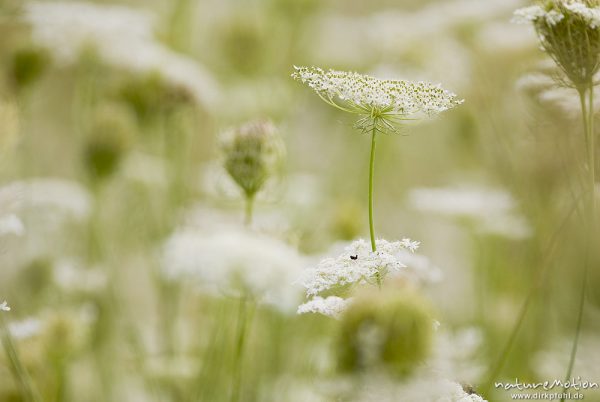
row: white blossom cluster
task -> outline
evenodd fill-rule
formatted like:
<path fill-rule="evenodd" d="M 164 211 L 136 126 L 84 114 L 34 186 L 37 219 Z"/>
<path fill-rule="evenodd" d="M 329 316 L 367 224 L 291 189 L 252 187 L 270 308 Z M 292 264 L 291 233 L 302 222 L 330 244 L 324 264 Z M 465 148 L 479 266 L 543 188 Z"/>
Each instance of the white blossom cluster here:
<path fill-rule="evenodd" d="M 566 17 L 578 18 L 584 21 L 593 29 L 600 27 L 600 8 L 595 7 L 591 7 L 579 0 L 569 0 L 565 1 L 561 1 L 561 6 L 560 10 L 553 8 L 549 8 L 537 5 L 526 7 L 516 10 L 514 14 L 513 22 L 520 23 L 534 23 L 544 19 L 549 26 L 554 26 L 560 22 Z"/>
<path fill-rule="evenodd" d="M 324 293 L 343 289 L 348 286 L 368 284 L 375 284 L 378 277 L 381 281 L 388 276 L 398 276 L 408 280 L 413 283 L 433 282 L 438 280 L 440 275 L 438 269 L 430 264 L 429 260 L 422 256 L 413 253 L 418 249 L 420 243 L 406 238 L 400 241 L 391 242 L 386 240 L 380 239 L 376 241 L 377 251 L 373 252 L 369 243 L 362 238 L 345 247 L 341 254 L 335 258 L 329 257 L 319 262 L 316 267 L 305 269 L 301 281 L 309 300 L 298 308 L 298 313 L 318 313 L 334 317 L 339 316 L 351 300 L 332 295 L 322 298 Z"/>
<path fill-rule="evenodd" d="M 297 304 L 301 291 L 293 285 L 304 266 L 304 260 L 296 250 L 280 240 L 264 235 L 235 227 L 227 228 L 223 227 L 204 231 L 192 228 L 183 229 L 172 235 L 165 244 L 163 254 L 163 275 L 170 280 L 192 280 L 198 289 L 209 291 L 215 291 L 232 297 L 249 297 L 261 302 L 271 304 L 284 311 L 292 310 Z"/>
<path fill-rule="evenodd" d="M 25 20 L 31 25 L 33 38 L 36 43 L 50 50 L 58 61 L 67 64 L 74 62 L 80 53 L 88 47 L 92 47 L 99 54 L 103 61 L 114 67 L 137 73 L 159 73 L 161 77 L 174 86 L 186 90 L 199 103 L 209 106 L 214 102 L 217 93 L 214 79 L 197 63 L 190 58 L 171 50 L 154 39 L 152 19 L 147 13 L 128 7 L 100 5 L 82 2 L 31 2 L 25 8 Z"/>
<path fill-rule="evenodd" d="M 331 296 L 324 298 L 316 295 L 314 298 L 298 307 L 297 314 L 316 313 L 336 318 L 344 311 L 352 300 L 352 298 L 344 299 L 337 296 Z"/>
<path fill-rule="evenodd" d="M 326 102 L 353 113 L 369 115 L 376 113 L 403 118 L 415 117 L 421 114 L 431 116 L 450 109 L 464 102 L 458 99 L 456 94 L 444 89 L 440 86 L 425 82 L 414 82 L 399 80 L 383 80 L 353 72 L 347 72 L 332 70 L 326 71 L 316 67 L 295 67 L 295 71 L 292 75 L 293 78 L 307 85 L 312 89 Z"/>

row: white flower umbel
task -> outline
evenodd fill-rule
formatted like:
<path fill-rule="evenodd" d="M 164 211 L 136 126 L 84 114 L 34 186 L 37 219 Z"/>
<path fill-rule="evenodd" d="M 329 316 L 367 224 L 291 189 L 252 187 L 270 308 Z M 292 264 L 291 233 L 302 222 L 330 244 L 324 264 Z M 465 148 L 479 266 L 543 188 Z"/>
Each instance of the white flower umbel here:
<path fill-rule="evenodd" d="M 152 73 L 157 72 L 169 83 L 188 92 L 198 103 L 209 106 L 215 103 L 218 94 L 215 81 L 210 74 L 192 59 L 169 49 L 154 38 L 152 18 L 145 12 L 124 6 L 104 5 L 81 2 L 31 2 L 26 5 L 24 18 L 32 27 L 33 38 L 36 43 L 50 50 L 59 62 L 66 64 L 74 62 L 81 51 L 90 46 L 95 49 L 103 60 L 112 66 L 136 73 Z"/>
<path fill-rule="evenodd" d="M 376 241 L 377 251 L 373 252 L 368 242 L 360 239 L 346 247 L 340 255 L 334 258 L 324 258 L 316 267 L 305 270 L 302 283 L 306 290 L 306 296 L 312 297 L 328 291 L 332 291 L 354 285 L 367 284 L 377 284 L 378 279 L 383 280 L 387 275 L 392 274 L 404 275 L 408 278 L 416 276 L 415 271 L 404 263 L 403 258 L 408 250 L 415 250 L 418 243 L 405 239 L 401 241 L 391 242 L 381 239 Z"/>
<path fill-rule="evenodd" d="M 351 298 L 345 299 L 335 296 L 330 296 L 326 298 L 323 298 L 319 296 L 315 296 L 314 298 L 298 307 L 297 314 L 316 313 L 335 318 L 338 318 L 340 314 L 344 311 L 352 300 Z"/>
<path fill-rule="evenodd" d="M 293 78 L 307 85 L 316 92 L 323 101 L 341 110 L 361 116 L 356 126 L 365 130 L 369 130 L 374 127 L 381 131 L 396 131 L 395 124 L 399 123 L 404 120 L 413 120 L 425 117 L 430 117 L 452 108 L 462 103 L 455 94 L 444 89 L 440 86 L 425 82 L 413 82 L 401 80 L 383 80 L 353 72 L 348 72 L 332 70 L 327 71 L 316 67 L 295 67 Z"/>
<path fill-rule="evenodd" d="M 294 309 L 301 292 L 292 285 L 304 266 L 304 260 L 295 249 L 281 241 L 252 231 L 239 228 L 222 228 L 211 231 L 201 231 L 193 229 L 182 230 L 171 236 L 164 247 L 163 272 L 168 279 L 179 280 L 193 279 L 200 289 L 216 290 L 227 295 L 246 297 L 271 304 L 285 311 Z"/>
<path fill-rule="evenodd" d="M 0 303 L 0 311 L 4 311 L 6 312 L 11 310 L 10 305 L 9 307 L 7 301 L 2 301 L 4 302 Z"/>
<path fill-rule="evenodd" d="M 369 283 L 375 284 L 378 277 L 382 279 L 390 272 L 398 271 L 406 267 L 397 257 L 397 253 L 405 247 L 401 242 L 389 242 L 385 240 L 376 240 L 377 251 L 373 252 L 365 240 L 361 239 L 354 242 L 346 248 L 342 254 L 334 258 L 324 258 L 317 266 L 306 271 L 302 282 L 308 297 L 315 296 L 323 292 L 349 285 Z"/>

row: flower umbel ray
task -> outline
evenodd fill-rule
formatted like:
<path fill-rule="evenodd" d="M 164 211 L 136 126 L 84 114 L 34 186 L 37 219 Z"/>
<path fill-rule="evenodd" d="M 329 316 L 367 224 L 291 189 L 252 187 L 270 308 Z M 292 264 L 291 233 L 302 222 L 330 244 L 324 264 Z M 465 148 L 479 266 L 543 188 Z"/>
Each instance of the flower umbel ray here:
<path fill-rule="evenodd" d="M 394 127 L 403 121 L 412 120 L 419 120 L 425 117 L 432 117 L 464 102 L 455 94 L 437 85 L 422 81 L 416 82 L 400 80 L 383 80 L 354 72 L 347 72 L 332 70 L 326 71 L 317 67 L 295 67 L 295 71 L 292 75 L 293 78 L 309 86 L 326 103 L 348 113 L 356 114 L 360 116 L 356 126 L 365 131 L 373 129 L 383 132 L 395 131 Z"/>

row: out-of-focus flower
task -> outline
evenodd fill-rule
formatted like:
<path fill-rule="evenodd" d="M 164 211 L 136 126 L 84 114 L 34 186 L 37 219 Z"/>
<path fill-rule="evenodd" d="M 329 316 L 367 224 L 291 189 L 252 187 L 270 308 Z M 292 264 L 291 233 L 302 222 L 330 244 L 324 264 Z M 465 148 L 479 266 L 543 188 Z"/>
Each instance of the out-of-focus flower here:
<path fill-rule="evenodd" d="M 22 221 L 17 215 L 13 214 L 8 214 L 10 215 L 2 216 L 0 214 L 0 236 L 6 235 L 8 234 L 12 234 L 16 236 L 22 236 L 25 232 L 25 228 Z"/>
<path fill-rule="evenodd" d="M 223 135 L 221 143 L 221 148 L 224 155 L 224 167 L 231 177 L 248 198 L 253 198 L 261 189 L 267 180 L 274 172 L 284 153 L 283 144 L 278 135 L 275 127 L 270 121 L 252 121 L 237 128 L 226 131 Z"/>
<path fill-rule="evenodd" d="M 39 45 L 48 49 L 61 63 L 73 63 L 84 48 L 91 46 L 96 50 L 105 62 L 118 68 L 137 73 L 151 73 L 158 72 L 163 78 L 174 86 L 187 90 L 197 102 L 206 106 L 213 105 L 217 97 L 216 83 L 209 73 L 193 60 L 185 56 L 172 51 L 154 39 L 152 18 L 145 12 L 122 6 L 111 6 L 80 2 L 55 2 L 49 3 L 34 2 L 26 4 L 25 19 L 32 25 L 34 42 Z"/>
<path fill-rule="evenodd" d="M 0 209 L 5 213 L 18 213 L 21 211 L 44 210 L 48 211 L 61 212 L 76 219 L 83 219 L 87 217 L 90 211 L 91 205 L 91 198 L 87 190 L 77 183 L 62 179 L 39 178 L 23 181 L 16 181 L 8 184 L 0 188 Z"/>
<path fill-rule="evenodd" d="M 10 63 L 10 75 L 17 91 L 23 89 L 31 85 L 40 78 L 49 64 L 48 55 L 45 49 L 31 46 L 19 49 L 12 55 Z"/>
<path fill-rule="evenodd" d="M 107 278 L 105 271 L 97 268 L 88 268 L 79 266 L 77 263 L 67 260 L 61 260 L 54 265 L 53 276 L 54 281 L 58 287 L 65 291 L 73 292 L 92 293 L 101 290 L 106 286 Z"/>
<path fill-rule="evenodd" d="M 581 106 L 580 99 L 577 93 L 571 89 L 558 85 L 555 78 L 548 74 L 543 72 L 538 72 L 525 75 L 518 80 L 516 84 L 517 88 L 529 94 L 537 99 L 540 103 L 557 109 L 573 119 L 580 118 L 581 110 Z M 594 86 L 594 112 L 600 111 L 600 88 Z"/>
<path fill-rule="evenodd" d="M 295 67 L 295 71 L 292 75 L 293 78 L 307 85 L 316 92 L 323 101 L 337 108 L 360 116 L 357 126 L 364 129 L 374 126 L 381 131 L 394 131 L 394 125 L 404 120 L 417 119 L 425 116 L 429 117 L 450 109 L 462 103 L 454 93 L 443 89 L 440 85 L 435 85 L 425 82 L 412 82 L 400 80 L 382 80 L 353 72 L 346 72 L 333 70 L 325 71 L 316 67 Z"/>
<path fill-rule="evenodd" d="M 294 310 L 301 293 L 293 284 L 298 277 L 304 265 L 304 260 L 295 249 L 276 239 L 250 231 L 237 228 L 222 228 L 218 230 L 202 231 L 191 229 L 180 230 L 171 236 L 164 246 L 163 273 L 168 280 L 184 280 L 193 279 L 201 289 L 215 289 L 228 295 L 254 298 L 257 301 L 271 304 L 285 311 Z"/>
<path fill-rule="evenodd" d="M 502 190 L 472 187 L 456 188 L 450 187 L 446 188 L 418 188 L 411 191 L 409 201 L 413 208 L 428 213 L 435 213 L 446 216 L 470 219 L 476 224 L 476 228 L 481 232 L 499 235 L 515 239 L 528 238 L 531 234 L 531 229 L 521 216 L 515 213 L 516 203 L 510 194 Z"/>
<path fill-rule="evenodd" d="M 428 304 L 416 292 L 394 289 L 384 289 L 380 291 L 375 290 L 357 295 L 341 317 L 340 335 L 337 343 L 339 368 L 346 372 L 359 372 L 375 370 L 381 368 L 400 376 L 405 376 L 413 372 L 430 354 L 434 330 L 432 315 Z"/>
<path fill-rule="evenodd" d="M 531 23 L 535 28 L 543 48 L 555 62 L 565 75 L 570 85 L 580 90 L 586 89 L 593 83 L 593 79 L 600 67 L 600 3 L 596 0 L 547 0 L 540 5 L 536 5 L 520 9 L 515 12 L 514 21 L 518 23 Z"/>
<path fill-rule="evenodd" d="M 483 333 L 477 328 L 473 327 L 460 329 L 453 331 L 447 329 L 442 326 L 436 333 L 436 335 L 431 356 L 425 364 L 425 371 L 438 377 L 447 378 L 460 383 L 465 383 L 472 382 L 481 377 L 485 372 L 486 367 L 482 363 L 478 357 L 483 341 Z"/>
<path fill-rule="evenodd" d="M 8 324 L 8 329 L 11 335 L 14 339 L 21 340 L 27 339 L 37 334 L 41 331 L 42 327 L 42 321 L 36 318 L 26 318 L 26 319 L 19 321 L 12 322 Z"/>
<path fill-rule="evenodd" d="M 0 303 L 0 311 L 9 311 L 12 309 L 8 305 L 7 301 L 2 301 L 4 302 Z"/>
<path fill-rule="evenodd" d="M 298 314 L 313 313 L 317 313 L 334 318 L 338 318 L 352 300 L 352 298 L 345 299 L 335 296 L 331 296 L 324 298 L 316 296 L 309 301 L 299 306 L 297 312 Z"/>

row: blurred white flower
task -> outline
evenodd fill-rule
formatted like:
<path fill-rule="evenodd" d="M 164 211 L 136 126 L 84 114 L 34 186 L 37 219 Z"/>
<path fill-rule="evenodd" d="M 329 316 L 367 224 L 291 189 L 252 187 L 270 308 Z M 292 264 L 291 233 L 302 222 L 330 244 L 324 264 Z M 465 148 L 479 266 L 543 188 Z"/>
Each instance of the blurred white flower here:
<path fill-rule="evenodd" d="M 335 296 L 330 296 L 326 298 L 315 296 L 313 299 L 299 306 L 297 312 L 298 314 L 313 313 L 317 313 L 335 318 L 338 318 L 340 314 L 344 311 L 352 300 L 352 298 L 345 299 Z"/>
<path fill-rule="evenodd" d="M 0 210 L 4 213 L 20 213 L 21 216 L 26 216 L 26 212 L 38 211 L 42 210 L 48 212 L 48 216 L 55 212 L 60 212 L 78 220 L 84 220 L 88 215 L 91 208 L 91 196 L 85 188 L 75 182 L 62 179 L 41 178 L 22 181 L 16 181 L 8 184 L 0 188 Z"/>
<path fill-rule="evenodd" d="M 10 311 L 11 309 L 9 305 L 8 307 L 7 301 L 3 301 L 0 305 L 0 311 Z"/>
<path fill-rule="evenodd" d="M 531 229 L 523 217 L 516 213 L 517 204 L 511 195 L 506 191 L 490 188 L 466 187 L 449 187 L 445 188 L 417 188 L 410 191 L 409 202 L 414 209 L 427 213 L 434 213 L 445 216 L 471 219 L 476 225 L 478 231 L 503 236 L 514 239 L 522 239 L 531 236 Z"/>
<path fill-rule="evenodd" d="M 473 327 L 469 327 L 453 331 L 444 328 L 440 328 L 435 339 L 433 351 L 431 358 L 426 362 L 426 370 L 434 375 L 462 383 L 467 382 L 473 382 L 480 378 L 485 372 L 486 367 L 482 363 L 478 356 L 483 343 L 483 333 L 477 328 Z"/>
<path fill-rule="evenodd" d="M 304 260 L 295 249 L 274 238 L 240 228 L 222 228 L 217 230 L 202 231 L 195 229 L 186 229 L 178 231 L 169 238 L 164 247 L 163 266 L 163 273 L 167 279 L 177 280 L 195 279 L 201 288 L 217 290 L 226 294 L 252 297 L 261 302 L 272 304 L 285 311 L 294 310 L 301 293 L 293 284 L 304 266 Z"/>
<path fill-rule="evenodd" d="M 97 4 L 81 2 L 32 2 L 25 6 L 25 19 L 32 25 L 34 42 L 51 50 L 60 63 L 72 63 L 86 46 L 93 46 L 106 63 L 136 73 L 146 73 L 159 72 L 163 78 L 175 86 L 187 90 L 201 105 L 210 106 L 214 104 L 218 95 L 215 82 L 211 75 L 194 60 L 181 54 L 176 53 L 157 41 L 153 34 L 153 20 L 146 12 L 123 6 Z"/>
<path fill-rule="evenodd" d="M 27 318 L 20 321 L 12 322 L 8 324 L 8 329 L 12 337 L 18 340 L 24 340 L 36 335 L 41 331 L 42 327 L 42 323 L 39 319 L 35 318 Z"/>
<path fill-rule="evenodd" d="M 15 214 L 10 214 L 2 217 L 0 214 L 0 236 L 7 235 L 11 234 L 17 236 L 22 236 L 25 232 L 25 228 L 20 218 Z"/>
<path fill-rule="evenodd" d="M 540 72 L 523 75 L 517 82 L 516 88 L 530 94 L 543 104 L 557 109 L 563 112 L 571 119 L 579 119 L 581 115 L 581 105 L 579 96 L 574 89 L 559 85 L 555 79 L 550 74 Z M 597 85 L 594 89 L 594 112 L 600 111 L 600 89 Z"/>
<path fill-rule="evenodd" d="M 89 268 L 83 267 L 72 261 L 68 260 L 61 260 L 56 263 L 53 273 L 54 281 L 62 290 L 74 292 L 94 292 L 103 289 L 107 282 L 106 272 L 96 268 Z"/>

